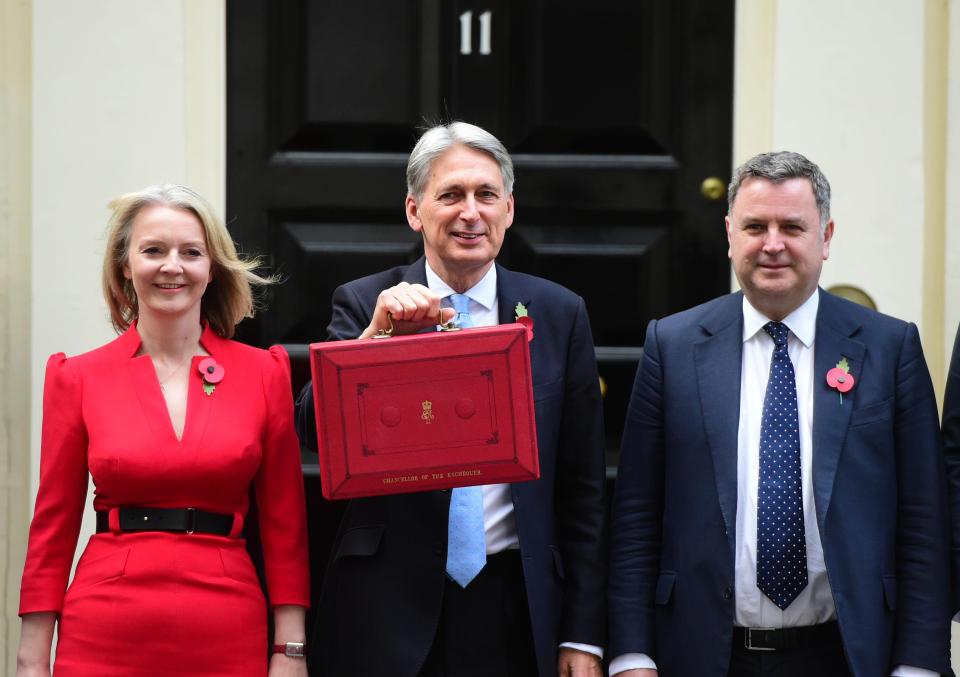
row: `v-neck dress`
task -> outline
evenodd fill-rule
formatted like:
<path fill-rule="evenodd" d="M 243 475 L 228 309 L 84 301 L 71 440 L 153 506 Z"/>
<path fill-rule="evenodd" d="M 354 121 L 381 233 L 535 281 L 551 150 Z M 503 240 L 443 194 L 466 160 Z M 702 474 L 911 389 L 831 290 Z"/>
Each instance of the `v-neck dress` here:
<path fill-rule="evenodd" d="M 55 353 L 48 362 L 44 392 L 40 481 L 21 589 L 20 614 L 47 611 L 60 615 L 54 675 L 246 676 L 267 674 L 267 606 L 241 534 L 251 485 L 256 491 L 266 581 L 271 605 L 309 605 L 309 586 L 305 508 L 298 442 L 294 429 L 288 355 L 278 346 L 265 351 L 221 338 L 207 327 L 200 340 L 204 348 L 226 371 L 223 380 L 207 395 L 198 367 L 201 356 L 192 359 L 183 439 L 177 438 L 149 355 L 136 356 L 142 341 L 133 326 L 111 343 L 75 358 Z M 161 532 L 105 532 L 91 536 L 68 585 L 90 475 L 95 486 L 94 508 L 101 512 L 125 506 L 192 508 L 234 515 L 231 536 Z"/>

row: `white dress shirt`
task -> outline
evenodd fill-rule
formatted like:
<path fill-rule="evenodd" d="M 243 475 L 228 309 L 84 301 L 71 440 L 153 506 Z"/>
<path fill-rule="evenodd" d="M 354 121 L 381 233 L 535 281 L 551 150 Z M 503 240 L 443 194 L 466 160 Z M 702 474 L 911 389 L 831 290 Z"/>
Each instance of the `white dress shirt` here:
<path fill-rule="evenodd" d="M 483 495 L 483 505 L 486 552 L 490 555 L 512 548 L 518 548 L 519 544 L 510 488 L 509 484 L 482 485 Z M 474 326 L 479 327 L 498 325 L 499 315 L 497 301 L 496 266 L 492 265 L 488 271 L 478 283 L 466 291 L 465 295 L 469 297 L 469 312 Z M 426 268 L 427 285 L 429 289 L 444 298 L 442 305 L 447 308 L 453 306 L 446 297 L 457 292 L 444 282 L 430 267 L 428 262 Z"/>
<path fill-rule="evenodd" d="M 519 549 L 519 544 L 511 492 L 509 484 L 482 485 L 483 497 L 483 513 L 486 549 L 487 554 L 491 555 L 509 549 Z M 499 321 L 499 312 L 497 300 L 497 283 L 496 266 L 492 265 L 488 271 L 480 281 L 464 293 L 469 299 L 469 311 L 473 325 L 477 327 L 498 325 Z M 441 279 L 426 262 L 427 288 L 444 298 L 442 305 L 447 308 L 453 306 L 446 297 L 457 292 Z M 604 649 L 596 646 L 569 642 L 564 642 L 559 646 L 588 652 L 602 658 Z"/>
<path fill-rule="evenodd" d="M 743 338 L 738 439 L 738 494 L 736 520 L 735 575 L 736 602 L 734 624 L 738 626 L 775 628 L 815 625 L 836 619 L 836 610 L 826 573 L 814 499 L 812 475 L 812 437 L 814 374 L 814 348 L 819 292 L 815 292 L 807 301 L 781 321 L 789 328 L 788 352 L 795 371 L 797 393 L 803 511 L 806 540 L 808 584 L 788 607 L 782 611 L 757 588 L 757 522 L 761 427 L 764 397 L 775 343 L 762 327 L 770 320 L 751 306 L 745 296 L 743 300 Z"/>
<path fill-rule="evenodd" d="M 813 625 L 836 620 L 836 611 L 827 575 L 815 506 L 812 475 L 813 448 L 812 440 L 815 373 L 814 368 L 814 351 L 819 294 L 817 289 L 802 305 L 781 321 L 789 328 L 788 352 L 795 371 L 797 394 L 804 523 L 806 539 L 808 584 L 788 607 L 782 611 L 757 588 L 757 522 L 760 436 L 764 399 L 774 347 L 773 339 L 762 328 L 770 320 L 743 298 L 743 337 L 738 438 L 738 489 L 735 556 L 735 607 L 734 624 L 738 626 L 776 628 Z M 611 661 L 610 676 L 634 668 L 656 668 L 655 664 L 646 654 L 626 654 Z M 937 673 L 909 666 L 896 666 L 890 677 L 937 677 Z"/>

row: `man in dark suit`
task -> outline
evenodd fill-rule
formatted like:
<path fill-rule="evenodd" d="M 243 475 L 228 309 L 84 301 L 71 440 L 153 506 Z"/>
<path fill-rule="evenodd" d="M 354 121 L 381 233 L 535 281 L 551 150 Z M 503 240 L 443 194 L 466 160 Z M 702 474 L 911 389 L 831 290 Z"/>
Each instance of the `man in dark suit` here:
<path fill-rule="evenodd" d="M 952 579 L 953 585 L 952 612 L 956 614 L 960 613 L 960 327 L 954 345 L 947 380 L 944 399 L 942 427 L 944 451 L 947 468 L 952 521 Z"/>
<path fill-rule="evenodd" d="M 729 188 L 728 251 L 742 290 L 650 324 L 627 418 L 614 503 L 609 594 L 611 675 L 678 677 L 760 676 L 875 677 L 949 674 L 949 595 L 945 482 L 934 394 L 915 326 L 844 301 L 821 290 L 817 283 L 835 228 L 829 214 L 830 186 L 817 166 L 796 152 L 759 154 L 737 169 Z"/>
<path fill-rule="evenodd" d="M 406 212 L 409 226 L 423 236 L 425 256 L 416 262 L 348 283 L 335 290 L 329 339 L 368 338 L 393 322 L 398 333 L 435 329 L 438 313 L 467 327 L 513 322 L 518 302 L 535 322 L 531 357 L 541 477 L 538 481 L 352 500 L 346 511 L 325 577 L 313 643 L 312 665 L 324 676 L 506 676 L 599 675 L 605 624 L 605 532 L 603 423 L 592 337 L 583 300 L 557 284 L 502 268 L 494 262 L 514 215 L 512 161 L 499 141 L 479 127 L 459 122 L 428 130 L 417 143 L 408 162 Z M 307 444 L 315 443 L 312 395 L 308 386 L 301 396 L 299 416 Z M 460 560 L 462 548 L 472 539 L 480 551 L 465 571 Z"/>

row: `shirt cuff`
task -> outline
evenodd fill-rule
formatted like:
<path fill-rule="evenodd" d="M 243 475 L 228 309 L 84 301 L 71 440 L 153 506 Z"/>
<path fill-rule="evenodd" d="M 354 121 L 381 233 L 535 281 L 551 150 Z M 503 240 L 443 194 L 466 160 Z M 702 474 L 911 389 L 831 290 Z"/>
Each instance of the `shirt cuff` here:
<path fill-rule="evenodd" d="M 645 654 L 633 653 L 619 656 L 610 663 L 609 673 L 610 677 L 614 677 L 619 673 L 632 669 L 656 669 L 656 664 Z M 911 666 L 899 665 L 893 671 L 890 677 L 940 677 L 940 673 Z"/>
<path fill-rule="evenodd" d="M 656 664 L 650 657 L 645 654 L 639 653 L 627 653 L 619 656 L 612 660 L 609 667 L 609 676 L 613 677 L 619 673 L 633 669 L 651 669 L 656 670 Z"/>
<path fill-rule="evenodd" d="M 602 660 L 603 656 L 603 649 L 597 646 L 586 644 L 571 642 L 564 642 L 560 644 L 560 648 L 568 648 L 593 654 Z"/>
<path fill-rule="evenodd" d="M 891 674 L 891 677 L 940 677 L 940 673 L 916 667 L 904 665 L 900 665 L 895 667 Z"/>

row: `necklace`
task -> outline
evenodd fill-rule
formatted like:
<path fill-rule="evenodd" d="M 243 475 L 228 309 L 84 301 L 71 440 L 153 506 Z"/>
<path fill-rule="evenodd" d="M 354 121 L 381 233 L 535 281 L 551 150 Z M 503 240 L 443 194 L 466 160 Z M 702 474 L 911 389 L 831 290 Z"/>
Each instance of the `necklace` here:
<path fill-rule="evenodd" d="M 186 357 L 181 360 L 165 377 L 161 379 L 158 371 L 158 381 L 161 391 L 165 393 L 165 383 L 171 379 L 175 374 L 179 372 L 184 365 L 193 356 L 188 353 Z M 155 367 L 156 369 L 156 362 Z"/>

